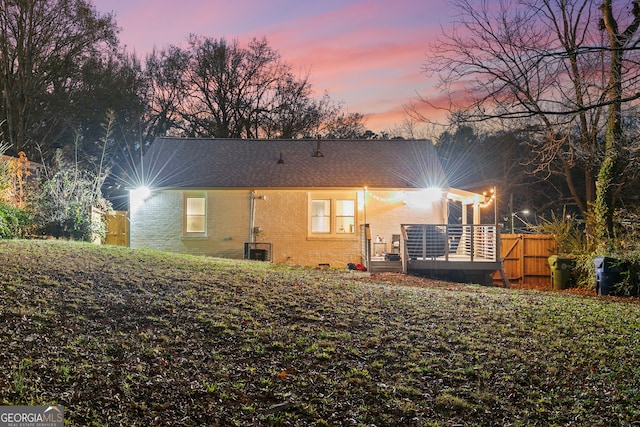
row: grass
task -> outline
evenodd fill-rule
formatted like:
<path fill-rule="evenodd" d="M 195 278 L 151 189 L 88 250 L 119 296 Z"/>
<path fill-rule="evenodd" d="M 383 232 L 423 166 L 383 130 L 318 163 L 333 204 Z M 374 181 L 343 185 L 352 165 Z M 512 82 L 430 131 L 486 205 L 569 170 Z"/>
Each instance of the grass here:
<path fill-rule="evenodd" d="M 1 241 L 0 246 L 0 362 L 0 405 L 64 404 L 66 423 L 75 426 L 224 425 L 482 426 L 631 425 L 640 423 L 640 306 L 637 300 L 461 285 L 401 276 L 287 267 L 265 263 L 202 258 L 58 241 Z"/>

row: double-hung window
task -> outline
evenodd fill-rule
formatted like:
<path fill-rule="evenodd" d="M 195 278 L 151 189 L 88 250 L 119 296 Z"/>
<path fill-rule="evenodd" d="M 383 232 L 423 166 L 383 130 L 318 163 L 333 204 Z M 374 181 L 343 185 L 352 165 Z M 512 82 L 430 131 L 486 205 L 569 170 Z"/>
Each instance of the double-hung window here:
<path fill-rule="evenodd" d="M 310 233 L 313 235 L 322 235 L 326 236 L 337 235 L 349 235 L 355 233 L 355 211 L 356 205 L 354 199 L 340 199 L 332 198 L 312 197 L 310 207 Z"/>
<path fill-rule="evenodd" d="M 311 203 L 311 233 L 331 233 L 331 199 L 314 199 Z"/>
<path fill-rule="evenodd" d="M 335 225 L 335 233 L 340 234 L 351 234 L 355 232 L 355 200 L 336 200 L 335 203 L 336 208 Z"/>
<path fill-rule="evenodd" d="M 185 193 L 184 198 L 184 213 L 183 228 L 185 236 L 206 236 L 207 214 L 207 201 L 205 193 Z"/>

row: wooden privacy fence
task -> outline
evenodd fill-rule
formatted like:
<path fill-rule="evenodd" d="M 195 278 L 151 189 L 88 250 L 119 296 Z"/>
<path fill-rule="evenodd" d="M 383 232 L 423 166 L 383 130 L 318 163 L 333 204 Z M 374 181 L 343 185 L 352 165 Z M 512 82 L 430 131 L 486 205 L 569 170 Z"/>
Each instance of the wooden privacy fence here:
<path fill-rule="evenodd" d="M 114 211 L 106 214 L 106 228 L 105 243 L 110 245 L 125 246 L 129 246 L 129 227 L 127 211 Z"/>
<path fill-rule="evenodd" d="M 551 272 L 548 259 L 551 255 L 557 254 L 557 245 L 554 235 L 530 234 L 502 234 L 500 248 L 505 272 L 511 284 L 522 285 L 545 286 L 551 286 Z M 493 275 L 494 284 L 502 284 L 500 273 L 496 271 Z"/>

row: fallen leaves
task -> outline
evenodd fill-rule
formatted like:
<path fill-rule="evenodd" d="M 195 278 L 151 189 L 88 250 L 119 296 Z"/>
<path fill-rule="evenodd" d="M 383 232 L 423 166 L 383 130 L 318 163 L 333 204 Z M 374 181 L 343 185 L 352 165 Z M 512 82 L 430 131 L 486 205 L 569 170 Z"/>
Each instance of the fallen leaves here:
<path fill-rule="evenodd" d="M 64 242 L 0 242 L 0 262 L 3 266 L 0 293 L 0 342 L 5 344 L 0 356 L 0 396 L 4 404 L 62 404 L 71 425 L 408 425 L 540 425 L 629 424 L 640 421 L 640 393 L 635 372 L 640 361 L 640 310 L 636 300 L 597 299 L 586 296 L 462 285 L 392 274 L 377 275 L 287 267 L 264 263 L 202 258 Z"/>

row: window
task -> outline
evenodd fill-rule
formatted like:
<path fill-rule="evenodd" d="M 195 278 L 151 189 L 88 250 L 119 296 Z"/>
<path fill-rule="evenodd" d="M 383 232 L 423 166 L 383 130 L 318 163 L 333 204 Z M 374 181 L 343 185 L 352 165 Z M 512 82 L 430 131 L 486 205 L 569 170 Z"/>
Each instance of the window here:
<path fill-rule="evenodd" d="M 186 235 L 206 235 L 206 198 L 203 194 L 197 195 L 190 194 L 185 195 L 184 204 L 184 231 Z"/>
<path fill-rule="evenodd" d="M 338 235 L 346 235 L 355 234 L 355 212 L 356 204 L 354 199 L 349 199 L 313 198 L 310 204 L 310 234 Z"/>
<path fill-rule="evenodd" d="M 354 233 L 355 229 L 355 204 L 354 200 L 336 200 L 336 213 L 335 232 L 339 234 L 349 233 Z"/>
<path fill-rule="evenodd" d="M 312 200 L 311 211 L 311 233 L 330 233 L 331 207 L 331 200 Z"/>

